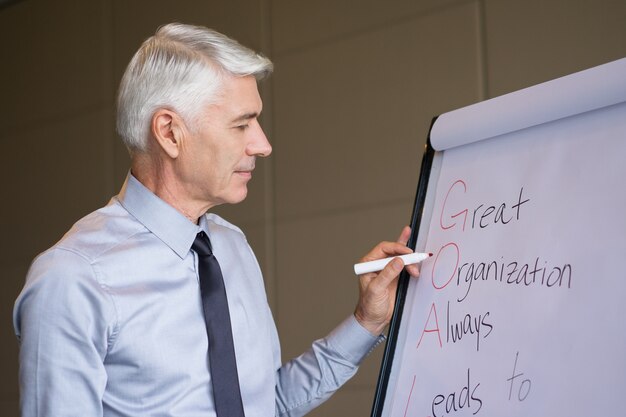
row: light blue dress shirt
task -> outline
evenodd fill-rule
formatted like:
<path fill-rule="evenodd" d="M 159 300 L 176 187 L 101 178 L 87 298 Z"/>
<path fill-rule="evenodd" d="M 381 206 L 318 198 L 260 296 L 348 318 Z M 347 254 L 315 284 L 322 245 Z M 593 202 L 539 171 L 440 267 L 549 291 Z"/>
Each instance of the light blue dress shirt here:
<path fill-rule="evenodd" d="M 369 333 L 351 316 L 328 336 L 313 343 L 311 349 L 296 359 L 281 366 L 279 340 L 266 297 L 262 276 L 256 259 L 242 232 L 215 214 L 206 214 L 197 226 L 151 192 L 129 174 L 122 190 L 107 206 L 81 219 L 58 243 L 35 259 L 14 308 L 14 326 L 20 342 L 20 373 L 21 411 L 23 417 L 160 416 L 206 417 L 215 416 L 207 353 L 207 340 L 200 297 L 196 254 L 189 250 L 197 233 L 203 229 L 209 236 L 223 272 L 231 316 L 242 398 L 247 417 L 300 416 L 321 403 L 356 372 L 359 363 L 380 340 Z"/>

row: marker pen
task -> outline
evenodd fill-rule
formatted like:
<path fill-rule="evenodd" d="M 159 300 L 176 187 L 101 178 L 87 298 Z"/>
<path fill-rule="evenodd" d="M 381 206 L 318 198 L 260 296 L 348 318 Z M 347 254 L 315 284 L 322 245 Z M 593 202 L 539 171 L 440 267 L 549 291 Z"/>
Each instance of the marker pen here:
<path fill-rule="evenodd" d="M 389 262 L 395 258 L 399 258 L 403 260 L 405 266 L 406 265 L 418 263 L 432 256 L 432 253 L 412 253 L 407 255 L 396 256 L 378 260 L 355 264 L 354 267 L 355 274 L 359 275 L 371 272 L 381 271 Z"/>

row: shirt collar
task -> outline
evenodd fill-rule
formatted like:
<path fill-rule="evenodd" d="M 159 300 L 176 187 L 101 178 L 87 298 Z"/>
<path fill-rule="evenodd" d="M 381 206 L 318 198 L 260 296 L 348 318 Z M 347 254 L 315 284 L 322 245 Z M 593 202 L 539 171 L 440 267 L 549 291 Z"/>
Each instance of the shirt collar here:
<path fill-rule="evenodd" d="M 182 259 L 186 257 L 198 232 L 206 228 L 204 216 L 201 217 L 200 226 L 196 225 L 174 208 L 162 200 L 143 185 L 129 172 L 125 182 L 118 196 L 121 205 L 151 232 L 169 247 Z"/>

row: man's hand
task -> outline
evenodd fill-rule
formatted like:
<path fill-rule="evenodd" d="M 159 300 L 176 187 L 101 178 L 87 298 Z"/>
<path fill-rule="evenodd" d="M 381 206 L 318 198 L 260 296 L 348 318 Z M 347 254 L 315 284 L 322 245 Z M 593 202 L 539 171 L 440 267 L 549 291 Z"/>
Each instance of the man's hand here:
<path fill-rule="evenodd" d="M 380 335 L 391 319 L 394 307 L 398 276 L 404 265 L 401 259 L 395 258 L 381 272 L 364 274 L 359 277 L 360 284 L 359 300 L 354 314 L 358 322 L 372 334 Z M 364 262 L 412 253 L 411 249 L 406 246 L 411 230 L 407 225 L 402 231 L 396 242 L 381 242 L 359 261 Z M 419 276 L 419 269 L 416 264 L 406 266 L 407 272 L 414 277 Z"/>

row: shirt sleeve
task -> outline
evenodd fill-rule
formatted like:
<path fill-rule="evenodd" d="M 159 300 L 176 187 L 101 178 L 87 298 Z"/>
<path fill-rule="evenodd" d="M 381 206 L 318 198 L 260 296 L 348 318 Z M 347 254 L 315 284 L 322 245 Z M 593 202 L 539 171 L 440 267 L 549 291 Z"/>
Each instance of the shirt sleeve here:
<path fill-rule="evenodd" d="M 309 350 L 297 358 L 286 363 L 278 370 L 276 390 L 276 416 L 284 416 L 295 417 L 304 415 L 325 401 L 340 387 L 354 375 L 363 359 L 379 344 L 384 340 L 384 336 L 374 336 L 359 324 L 352 314 L 326 337 L 315 341 Z"/>
<path fill-rule="evenodd" d="M 107 380 L 104 363 L 109 341 L 113 332 L 110 325 L 115 315 L 110 296 L 98 282 L 92 265 L 80 255 L 66 250 L 53 249 L 38 257 L 30 268 L 25 285 L 15 304 L 13 317 L 16 334 L 20 342 L 20 364 L 19 377 L 21 397 L 20 404 L 22 417 L 46 417 L 59 416 L 72 417 L 103 416 L 102 399 Z"/>

